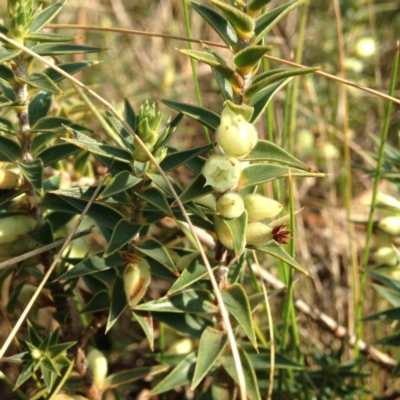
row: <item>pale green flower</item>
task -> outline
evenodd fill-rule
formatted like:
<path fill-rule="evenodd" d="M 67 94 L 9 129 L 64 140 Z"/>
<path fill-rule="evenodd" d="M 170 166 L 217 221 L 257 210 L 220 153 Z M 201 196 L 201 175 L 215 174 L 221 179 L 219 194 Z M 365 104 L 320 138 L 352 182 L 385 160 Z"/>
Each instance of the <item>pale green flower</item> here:
<path fill-rule="evenodd" d="M 237 186 L 239 180 L 241 169 L 240 162 L 236 158 L 225 155 L 212 155 L 206 162 L 203 168 L 202 172 L 206 180 L 206 185 L 212 186 L 217 192 L 224 192 Z"/>

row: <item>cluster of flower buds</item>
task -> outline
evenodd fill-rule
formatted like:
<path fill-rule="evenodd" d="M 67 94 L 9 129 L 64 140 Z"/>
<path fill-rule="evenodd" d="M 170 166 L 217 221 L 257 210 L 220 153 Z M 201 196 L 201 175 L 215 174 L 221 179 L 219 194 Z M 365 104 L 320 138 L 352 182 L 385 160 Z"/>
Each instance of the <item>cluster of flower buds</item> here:
<path fill-rule="evenodd" d="M 8 29 L 7 36 L 23 44 L 25 35 L 29 32 L 30 25 L 32 21 L 34 16 L 33 7 L 33 0 L 8 0 L 8 12 L 9 18 L 6 24 Z"/>
<path fill-rule="evenodd" d="M 374 254 L 376 261 L 379 266 L 387 266 L 379 269 L 379 273 L 386 273 L 392 276 L 395 275 L 400 279 L 400 254 L 396 247 L 400 245 L 400 203 L 396 198 L 382 193 L 378 193 L 376 201 L 376 205 L 383 216 L 379 221 L 377 225 L 378 229 L 376 233 L 376 240 L 377 248 Z"/>
<path fill-rule="evenodd" d="M 164 159 L 167 153 L 167 149 L 164 145 L 167 137 L 170 133 L 168 126 L 161 128 L 162 112 L 157 110 L 154 103 L 151 106 L 147 101 L 141 105 L 138 115 L 137 127 L 136 132 L 146 147 L 159 164 Z M 134 151 L 134 162 L 133 164 L 135 176 L 142 177 L 150 167 L 149 156 L 140 145 L 136 144 Z"/>
<path fill-rule="evenodd" d="M 151 280 L 151 274 L 150 267 L 148 263 L 145 259 L 137 257 L 133 257 L 131 261 L 127 265 L 125 269 L 123 278 L 124 284 L 125 293 L 127 298 L 128 305 L 132 308 L 136 306 L 144 296 L 146 292 L 148 286 Z"/>
<path fill-rule="evenodd" d="M 260 221 L 277 215 L 284 208 L 276 201 L 256 193 L 243 195 L 235 191 L 239 181 L 241 172 L 241 159 L 248 155 L 257 143 L 258 135 L 254 125 L 249 122 L 253 111 L 250 106 L 238 105 L 226 100 L 221 117 L 221 122 L 216 133 L 217 139 L 222 155 L 212 155 L 206 162 L 202 172 L 206 180 L 206 184 L 212 186 L 217 193 L 222 193 L 216 203 L 216 214 L 214 220 L 215 231 L 220 242 L 228 249 L 234 249 L 234 242 L 231 232 L 225 221 L 240 218 L 245 211 L 249 221 L 246 228 L 246 245 L 257 246 L 264 245 L 274 238 L 277 230 Z"/>

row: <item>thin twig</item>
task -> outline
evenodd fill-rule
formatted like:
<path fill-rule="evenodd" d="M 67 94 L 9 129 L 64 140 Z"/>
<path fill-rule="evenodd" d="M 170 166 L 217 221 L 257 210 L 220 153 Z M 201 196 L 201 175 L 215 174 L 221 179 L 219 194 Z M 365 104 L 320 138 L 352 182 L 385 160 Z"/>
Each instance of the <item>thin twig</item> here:
<path fill-rule="evenodd" d="M 305 315 L 309 317 L 325 329 L 329 331 L 337 338 L 341 340 L 346 339 L 350 345 L 357 349 L 362 353 L 369 356 L 370 360 L 390 372 L 392 372 L 397 363 L 394 359 L 379 350 L 375 347 L 368 344 L 364 341 L 359 339 L 354 335 L 350 335 L 345 327 L 339 324 L 327 315 L 322 312 L 316 307 L 309 304 L 301 299 L 298 298 L 294 300 L 294 304 L 297 309 Z M 279 289 L 286 288 L 285 284 L 265 270 L 266 269 L 259 270 L 256 264 L 252 264 L 252 269 L 256 275 L 257 275 L 270 286 L 275 289 Z M 286 291 L 282 291 L 280 295 L 284 296 Z"/>
<path fill-rule="evenodd" d="M 69 238 L 62 238 L 54 242 L 36 249 L 32 250 L 28 252 L 13 258 L 0 263 L 0 270 L 1 270 L 11 265 L 16 264 L 30 258 L 51 250 L 63 244 Z M 85 236 L 92 233 L 92 227 L 75 234 L 72 236 L 71 241 Z"/>
<path fill-rule="evenodd" d="M 94 26 L 71 24 L 48 24 L 46 27 L 56 29 L 76 29 L 100 31 L 107 31 L 146 36 L 164 38 L 202 44 L 206 44 L 214 47 L 227 48 L 225 44 L 218 43 L 210 41 L 188 38 L 165 34 L 160 34 L 130 29 L 114 28 L 107 28 Z M 369 93 L 400 105 L 400 99 L 393 97 L 381 92 L 358 84 L 353 82 L 322 71 L 314 71 L 313 73 L 335 81 L 358 89 Z M 299 68 L 307 68 L 307 66 L 265 54 L 264 58 L 280 63 Z"/>

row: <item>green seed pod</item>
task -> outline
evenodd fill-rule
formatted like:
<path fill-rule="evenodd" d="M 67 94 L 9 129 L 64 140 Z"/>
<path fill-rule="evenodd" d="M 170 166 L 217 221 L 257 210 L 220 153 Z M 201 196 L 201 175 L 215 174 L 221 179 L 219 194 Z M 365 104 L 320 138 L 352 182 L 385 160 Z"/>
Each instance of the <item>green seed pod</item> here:
<path fill-rule="evenodd" d="M 381 229 L 385 232 L 393 236 L 399 236 L 400 234 L 400 216 L 388 216 L 390 217 L 386 217 L 379 221 L 378 225 L 380 229 Z"/>
<path fill-rule="evenodd" d="M 241 167 L 240 162 L 235 158 L 224 155 L 212 155 L 206 162 L 203 168 L 202 172 L 206 180 L 206 185 L 212 186 L 217 192 L 224 192 L 237 186 L 240 177 Z"/>
<path fill-rule="evenodd" d="M 243 213 L 244 209 L 244 203 L 242 197 L 238 193 L 230 192 L 232 193 L 227 193 L 220 197 L 217 202 L 217 212 L 223 217 L 229 219 L 237 218 Z"/>
<path fill-rule="evenodd" d="M 0 243 L 0 256 L 8 259 L 25 253 L 32 250 L 38 246 L 38 243 L 28 235 L 25 235 L 20 237 L 16 240 L 12 242 L 8 243 Z"/>
<path fill-rule="evenodd" d="M 0 189 L 14 189 L 22 185 L 23 181 L 23 180 L 20 176 L 13 172 L 12 171 L 0 169 Z"/>
<path fill-rule="evenodd" d="M 246 234 L 246 240 L 248 245 L 255 246 L 261 246 L 267 244 L 273 237 L 272 232 L 272 228 L 260 222 L 250 222 L 247 227 Z"/>
<path fill-rule="evenodd" d="M 223 218 L 219 217 L 220 216 L 215 216 L 214 219 L 214 230 L 216 234 L 219 241 L 228 249 L 233 250 L 234 248 L 233 239 L 230 231 L 225 223 L 224 224 Z"/>
<path fill-rule="evenodd" d="M 125 292 L 126 294 L 129 307 L 133 308 L 138 304 L 145 294 L 151 279 L 150 267 L 148 263 L 145 259 L 142 259 L 138 262 L 132 262 L 127 265 L 123 276 Z"/>
<path fill-rule="evenodd" d="M 379 192 L 377 195 L 376 200 L 376 204 L 379 208 L 383 215 L 388 216 L 392 216 L 398 214 L 400 214 L 400 202 L 395 198 L 389 195 Z"/>
<path fill-rule="evenodd" d="M 385 265 L 396 266 L 399 262 L 397 254 L 395 250 L 391 247 L 387 246 L 388 247 L 382 247 L 377 250 L 374 254 L 378 265 Z"/>
<path fill-rule="evenodd" d="M 0 219 L 0 243 L 9 243 L 14 241 L 22 236 L 27 234 L 33 230 L 37 225 L 37 220 L 32 217 L 24 215 L 15 215 L 1 218 Z"/>
<path fill-rule="evenodd" d="M 246 210 L 248 214 L 249 219 L 254 220 L 261 220 L 266 218 L 270 218 L 275 216 L 282 211 L 283 207 L 281 204 L 274 200 L 261 195 L 256 193 L 254 194 L 249 194 L 244 197 L 244 205 Z"/>
<path fill-rule="evenodd" d="M 107 359 L 104 354 L 100 351 L 94 348 L 92 348 L 87 355 L 88 364 L 93 376 L 93 379 L 98 389 L 102 389 L 105 380 L 107 376 L 108 370 L 108 364 Z"/>

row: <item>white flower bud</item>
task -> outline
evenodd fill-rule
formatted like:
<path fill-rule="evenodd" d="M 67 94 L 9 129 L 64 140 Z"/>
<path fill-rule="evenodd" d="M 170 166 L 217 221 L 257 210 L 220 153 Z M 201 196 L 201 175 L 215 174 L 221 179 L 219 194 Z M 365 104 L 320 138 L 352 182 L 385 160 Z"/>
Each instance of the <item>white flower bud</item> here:
<path fill-rule="evenodd" d="M 256 144 L 258 140 L 258 134 L 253 124 L 246 121 L 242 115 L 232 115 L 232 113 L 229 109 L 229 113 L 222 112 L 221 123 L 218 128 L 216 133 L 217 137 L 217 141 L 219 145 L 226 154 L 232 156 L 239 158 L 242 158 L 249 154 Z"/>
<path fill-rule="evenodd" d="M 256 193 L 254 194 L 249 194 L 244 197 L 244 205 L 246 210 L 248 214 L 249 219 L 256 220 L 261 220 L 266 218 L 270 218 L 275 216 L 282 211 L 283 207 L 281 204 L 274 200 L 261 195 Z"/>
<path fill-rule="evenodd" d="M 92 348 L 87 355 L 88 364 L 93 376 L 93 379 L 98 389 L 101 390 L 108 373 L 108 364 L 107 359 L 104 354 L 100 351 L 94 348 Z"/>
<path fill-rule="evenodd" d="M 393 236 L 399 236 L 400 234 L 400 216 L 388 216 L 390 217 L 386 217 L 379 221 L 378 225 L 380 229 L 381 229 L 385 232 Z"/>
<path fill-rule="evenodd" d="M 15 215 L 1 218 L 0 219 L 0 243 L 7 243 L 12 242 L 22 236 L 27 234 L 33 230 L 36 226 L 38 221 L 34 218 L 26 215 Z"/>
<path fill-rule="evenodd" d="M 385 265 L 396 266 L 399 262 L 396 252 L 392 247 L 386 246 L 378 249 L 374 254 L 378 265 Z"/>
<path fill-rule="evenodd" d="M 244 203 L 242 197 L 237 193 L 230 192 L 232 193 L 227 193 L 220 197 L 217 202 L 217 212 L 223 217 L 229 219 L 237 218 L 243 213 L 244 209 Z"/>
<path fill-rule="evenodd" d="M 269 226 L 260 222 L 250 222 L 247 227 L 246 234 L 246 240 L 248 245 L 257 246 L 261 246 L 266 244 L 273 239 L 272 230 Z"/>
<path fill-rule="evenodd" d="M 224 192 L 237 186 L 240 177 L 241 169 L 240 162 L 235 158 L 224 155 L 212 155 L 206 162 L 203 168 L 202 172 L 206 180 L 206 185 L 211 185 L 217 192 Z"/>
<path fill-rule="evenodd" d="M 142 259 L 137 263 L 133 262 L 128 264 L 125 269 L 123 278 L 124 282 L 124 287 L 127 298 L 128 304 L 132 308 L 138 304 L 143 297 L 150 282 L 151 278 L 150 266 L 146 260 Z"/>

